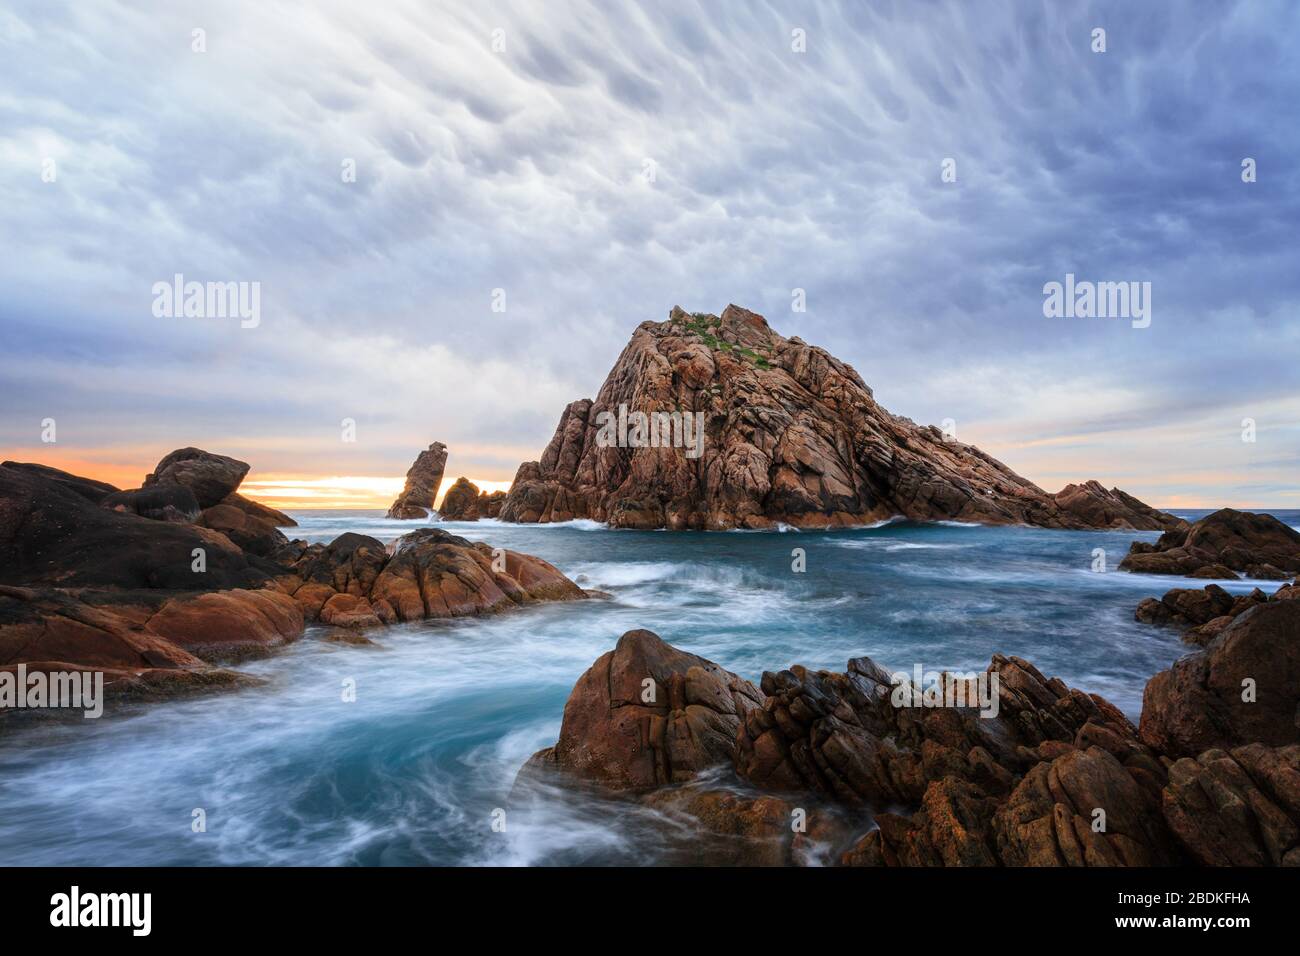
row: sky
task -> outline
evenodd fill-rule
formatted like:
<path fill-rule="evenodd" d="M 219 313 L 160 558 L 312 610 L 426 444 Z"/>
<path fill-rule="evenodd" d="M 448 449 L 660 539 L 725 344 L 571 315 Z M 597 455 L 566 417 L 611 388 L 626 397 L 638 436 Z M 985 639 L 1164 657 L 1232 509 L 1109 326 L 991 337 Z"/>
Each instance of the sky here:
<path fill-rule="evenodd" d="M 246 492 L 284 504 L 385 506 L 417 452 L 436 439 L 449 445 L 448 473 L 501 487 L 547 444 L 566 402 L 593 396 L 636 326 L 682 308 L 717 313 L 732 301 L 852 364 L 888 409 L 923 423 L 943 423 L 1049 490 L 1094 477 L 1163 507 L 1300 507 L 1300 270 L 1297 266 L 1300 3 L 1134 2 L 553 3 L 221 0 L 206 3 L 6 0 L 0 25 L 0 458 L 41 461 L 131 488 L 170 449 L 192 444 L 252 462 Z M 1150 282 L 1151 320 L 1045 316 L 1044 285 L 1069 275 L 1093 282 Z M 258 284 L 257 322 L 160 308 L 157 285 L 185 281 Z"/>

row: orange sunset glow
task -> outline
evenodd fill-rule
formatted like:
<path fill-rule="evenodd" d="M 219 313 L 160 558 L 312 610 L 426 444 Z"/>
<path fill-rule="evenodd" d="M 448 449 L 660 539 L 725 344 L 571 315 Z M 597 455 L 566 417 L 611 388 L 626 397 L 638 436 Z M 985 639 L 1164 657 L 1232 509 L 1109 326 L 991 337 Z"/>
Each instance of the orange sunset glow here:
<path fill-rule="evenodd" d="M 284 510 L 319 509 L 372 509 L 387 508 L 401 491 L 404 484 L 404 477 L 374 476 L 337 476 L 313 478 L 286 476 L 273 476 L 268 478 L 244 481 L 239 493 L 273 507 Z M 510 488 L 510 481 L 495 481 L 470 477 L 470 481 L 486 492 L 505 491 Z M 436 501 L 440 504 L 445 492 L 457 479 L 453 476 L 445 476 L 440 484 Z"/>

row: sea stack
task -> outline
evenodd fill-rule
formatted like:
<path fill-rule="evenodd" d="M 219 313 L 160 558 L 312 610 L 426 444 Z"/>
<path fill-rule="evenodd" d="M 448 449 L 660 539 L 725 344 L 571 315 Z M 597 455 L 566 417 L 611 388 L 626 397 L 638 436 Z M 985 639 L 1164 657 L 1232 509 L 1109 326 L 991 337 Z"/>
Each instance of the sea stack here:
<path fill-rule="evenodd" d="M 936 427 L 919 425 L 881 407 L 858 372 L 823 349 L 777 334 L 762 316 L 731 304 L 719 316 L 673 309 L 666 321 L 639 325 L 595 398 L 570 403 L 540 460 L 521 465 L 501 511 L 502 521 L 549 522 L 588 518 L 627 528 L 711 529 L 768 528 L 781 524 L 807 528 L 856 526 L 894 517 L 1063 528 L 1174 529 L 1183 523 L 1117 490 L 1089 481 L 1052 495 L 977 448 Z"/>
<path fill-rule="evenodd" d="M 461 477 L 448 489 L 438 513 L 444 521 L 476 521 L 480 518 L 497 518 L 506 497 L 506 492 L 497 491 L 489 493 L 482 491 L 465 477 Z"/>
<path fill-rule="evenodd" d="M 420 453 L 406 475 L 405 485 L 402 492 L 389 508 L 386 517 L 393 519 L 408 520 L 426 518 L 434 508 L 434 503 L 443 475 L 447 458 L 446 445 L 440 442 L 434 442 L 424 451 Z"/>

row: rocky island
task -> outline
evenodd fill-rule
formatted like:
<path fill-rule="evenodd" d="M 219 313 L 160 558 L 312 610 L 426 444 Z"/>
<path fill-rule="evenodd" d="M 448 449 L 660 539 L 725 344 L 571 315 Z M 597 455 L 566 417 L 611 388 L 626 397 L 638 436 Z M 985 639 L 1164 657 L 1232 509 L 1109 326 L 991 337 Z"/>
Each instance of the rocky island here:
<path fill-rule="evenodd" d="M 1122 492 L 1090 481 L 1051 495 L 977 448 L 885 410 L 856 371 L 821 348 L 776 333 L 762 316 L 731 304 L 718 316 L 673 309 L 666 321 L 640 324 L 595 398 L 570 403 L 540 460 L 522 464 L 500 510 L 502 521 L 553 522 L 585 517 L 623 528 L 715 529 L 766 528 L 781 524 L 810 528 L 862 525 L 894 517 L 1064 528 L 1106 528 L 1168 531 L 1186 524 Z M 698 416 L 703 428 L 701 445 L 609 441 L 601 422 L 634 416 Z"/>

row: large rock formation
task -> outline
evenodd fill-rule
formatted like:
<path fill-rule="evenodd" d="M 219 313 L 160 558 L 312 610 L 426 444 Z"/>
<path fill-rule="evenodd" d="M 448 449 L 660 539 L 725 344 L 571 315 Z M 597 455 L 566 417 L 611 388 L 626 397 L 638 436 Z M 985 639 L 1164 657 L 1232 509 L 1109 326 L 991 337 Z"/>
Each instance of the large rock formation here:
<path fill-rule="evenodd" d="M 435 499 L 442 480 L 447 458 L 446 446 L 440 442 L 435 442 L 419 454 L 407 473 L 403 490 L 387 511 L 387 518 L 407 520 L 426 518 L 434 508 Z"/>
<path fill-rule="evenodd" d="M 718 316 L 672 310 L 667 322 L 639 325 L 595 399 L 570 403 L 540 461 L 522 464 L 500 514 L 503 520 L 538 523 L 589 517 L 619 527 L 685 529 L 764 528 L 780 522 L 809 528 L 861 524 L 895 516 L 1070 528 L 1107 527 L 1154 529 L 1176 526 L 1178 520 L 1093 483 L 1050 495 L 978 449 L 884 410 L 855 370 L 820 348 L 775 333 L 761 316 L 731 304 Z M 639 431 L 638 415 L 657 427 Z"/>
<path fill-rule="evenodd" d="M 1167 531 L 1154 543 L 1134 542 L 1119 566 L 1121 570 L 1141 573 L 1186 575 L 1196 577 L 1233 578 L 1240 572 L 1251 578 L 1283 580 L 1300 573 L 1300 533 L 1271 515 L 1239 511 L 1227 507 L 1200 519 L 1187 527 Z"/>
<path fill-rule="evenodd" d="M 842 849 L 843 864 L 881 866 L 1142 866 L 1224 862 L 1241 865 L 1300 865 L 1300 750 L 1294 724 L 1298 687 L 1287 621 L 1300 602 L 1279 600 L 1243 613 L 1210 664 L 1232 685 L 1243 661 L 1266 658 L 1278 674 L 1260 689 L 1258 713 L 1222 712 L 1212 699 L 1194 702 L 1225 718 L 1211 721 L 1218 734 L 1196 742 L 1185 760 L 1181 743 L 1147 735 L 1150 700 L 1144 707 L 1142 734 L 1106 699 L 1070 688 L 1021 659 L 995 656 L 984 678 L 995 692 L 998 708 L 969 706 L 970 679 L 946 674 L 925 706 L 916 706 L 885 671 L 868 658 L 853 659 L 844 674 L 793 667 L 762 676 L 761 692 L 710 662 L 676 650 L 646 631 L 629 632 L 580 679 L 566 705 L 560 740 L 526 764 L 523 782 L 543 768 L 583 784 L 634 793 L 644 806 L 677 808 L 708 834 L 726 834 L 753 851 L 728 850 L 728 862 L 799 862 L 793 843 L 779 834 L 793 807 L 808 807 L 809 824 Z M 1195 731 L 1197 716 L 1176 702 L 1171 720 Z M 667 685 L 671 700 L 646 703 L 642 689 Z M 710 768 L 709 782 L 702 789 L 696 777 Z"/>
<path fill-rule="evenodd" d="M 161 466 L 156 473 L 201 481 L 203 501 L 225 492 L 192 523 L 175 516 L 176 502 L 198 502 L 191 485 L 156 479 L 124 502 L 116 489 L 46 467 L 6 462 L 0 466 L 0 669 L 45 671 L 103 670 L 110 695 L 145 696 L 246 683 L 245 678 L 209 665 L 261 653 L 300 636 L 308 621 L 358 628 L 392 621 L 489 613 L 539 601 L 583 598 L 585 593 L 546 561 L 424 528 L 387 546 L 362 535 L 344 535 L 327 546 L 285 541 L 273 524 L 278 514 L 217 485 L 199 452 L 189 449 L 182 468 Z"/>
<path fill-rule="evenodd" d="M 506 498 L 506 492 L 483 492 L 465 477 L 460 477 L 448 490 L 444 496 L 439 511 L 440 518 L 449 521 L 475 521 L 481 518 L 497 518 Z"/>

